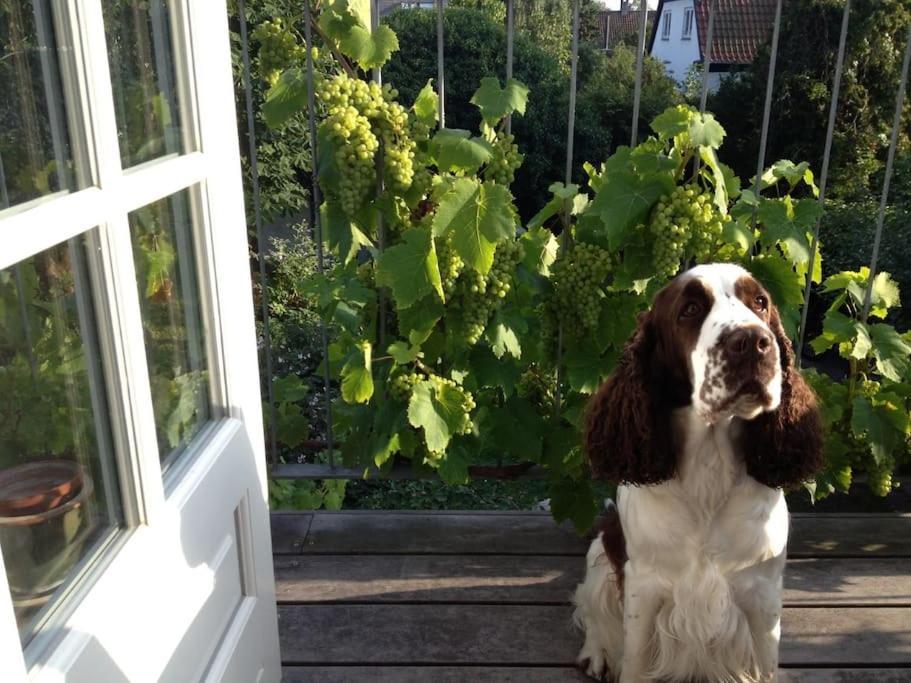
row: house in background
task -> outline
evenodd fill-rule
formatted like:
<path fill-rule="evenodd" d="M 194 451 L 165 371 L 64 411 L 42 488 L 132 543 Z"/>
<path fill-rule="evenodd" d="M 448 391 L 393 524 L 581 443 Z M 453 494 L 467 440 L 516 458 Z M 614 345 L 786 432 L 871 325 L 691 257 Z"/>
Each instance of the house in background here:
<path fill-rule="evenodd" d="M 616 45 L 625 41 L 628 36 L 637 36 L 640 18 L 639 10 L 627 0 L 621 0 L 618 10 L 604 10 L 600 12 L 598 18 L 601 38 L 600 43 L 604 50 L 610 52 Z M 648 11 L 648 26 L 653 25 L 656 13 L 653 9 Z"/>
<path fill-rule="evenodd" d="M 743 69 L 753 61 L 759 48 L 770 36 L 774 21 L 776 0 L 716 0 L 709 83 L 710 92 L 716 90 L 726 75 Z M 708 19 L 710 0 L 660 0 L 657 10 L 657 18 L 650 37 L 649 54 L 664 63 L 669 75 L 680 83 L 684 81 L 691 66 L 704 60 L 706 50 Z"/>

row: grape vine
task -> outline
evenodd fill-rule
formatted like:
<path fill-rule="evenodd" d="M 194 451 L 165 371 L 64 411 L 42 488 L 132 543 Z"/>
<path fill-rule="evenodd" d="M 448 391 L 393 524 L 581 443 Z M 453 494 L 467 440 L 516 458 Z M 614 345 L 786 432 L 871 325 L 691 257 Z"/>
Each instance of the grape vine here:
<path fill-rule="evenodd" d="M 684 259 L 690 256 L 703 263 L 711 256 L 723 232 L 723 223 L 730 220 L 730 216 L 721 214 L 713 205 L 711 194 L 702 191 L 695 183 L 688 186 L 677 186 L 672 193 L 661 198 L 653 208 L 648 228 L 654 239 L 653 254 L 655 270 L 664 277 L 673 277 L 679 270 Z"/>

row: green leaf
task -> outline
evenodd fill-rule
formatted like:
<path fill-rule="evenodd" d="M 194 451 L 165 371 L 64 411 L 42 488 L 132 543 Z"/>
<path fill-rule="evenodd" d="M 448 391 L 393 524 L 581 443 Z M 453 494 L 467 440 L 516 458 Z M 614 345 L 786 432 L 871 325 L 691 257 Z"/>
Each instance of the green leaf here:
<path fill-rule="evenodd" d="M 692 110 L 685 107 L 670 107 L 656 117 L 651 123 L 652 130 L 663 140 L 669 140 L 689 130 L 690 121 L 692 116 Z"/>
<path fill-rule="evenodd" d="M 705 113 L 701 114 L 697 112 L 692 115 L 689 126 L 690 143 L 696 146 L 709 147 L 715 149 L 720 147 L 725 136 L 724 129 L 711 113 Z"/>
<path fill-rule="evenodd" d="M 911 347 L 892 326 L 885 324 L 876 324 L 869 326 L 869 330 L 877 371 L 885 377 L 899 383 L 911 367 Z"/>
<path fill-rule="evenodd" d="M 777 243 L 784 245 L 786 253 L 793 264 L 797 265 L 805 263 L 809 260 L 809 245 L 806 239 L 805 230 L 797 229 L 788 212 L 788 206 L 785 201 L 762 198 L 756 215 L 763 226 L 760 236 L 764 244 L 769 245 Z"/>
<path fill-rule="evenodd" d="M 441 480 L 448 485 L 463 485 L 468 483 L 470 478 L 468 466 L 470 462 L 470 455 L 462 445 L 454 443 L 447 451 L 445 456 L 436 465 L 437 470 Z"/>
<path fill-rule="evenodd" d="M 636 226 L 645 222 L 651 209 L 660 198 L 673 190 L 674 184 L 671 178 L 664 175 L 642 178 L 630 172 L 615 172 L 605 176 L 602 186 L 590 205 L 590 210 L 600 216 L 607 230 L 608 241 L 612 249 L 620 248 L 625 240 L 628 232 Z"/>
<path fill-rule="evenodd" d="M 506 396 L 512 395 L 522 372 L 515 362 L 509 358 L 499 359 L 493 355 L 491 350 L 482 345 L 478 345 L 472 351 L 469 360 L 470 371 L 466 379 L 466 386 L 474 391 L 484 388 L 498 387 L 502 388 Z"/>
<path fill-rule="evenodd" d="M 551 231 L 543 228 L 531 228 L 521 235 L 520 240 L 523 247 L 523 264 L 530 272 L 539 274 L 547 277 L 550 273 L 550 267 L 556 260 L 559 248 L 558 241 Z"/>
<path fill-rule="evenodd" d="M 309 388 L 303 380 L 297 375 L 291 374 L 274 380 L 272 384 L 274 398 L 276 403 L 293 403 L 303 400 L 309 393 Z"/>
<path fill-rule="evenodd" d="M 396 341 L 389 345 L 387 351 L 393 358 L 396 363 L 402 365 L 411 363 L 422 355 L 419 345 L 411 346 L 402 341 Z"/>
<path fill-rule="evenodd" d="M 565 477 L 561 478 L 551 482 L 550 491 L 551 510 L 555 520 L 559 522 L 570 520 L 579 534 L 585 533 L 591 526 L 599 510 L 599 503 L 589 480 L 585 479 L 578 480 Z"/>
<path fill-rule="evenodd" d="M 493 444 L 498 451 L 497 456 L 507 454 L 521 460 L 539 461 L 542 455 L 544 434 L 547 428 L 547 423 L 541 419 L 535 407 L 526 399 L 515 396 L 499 406 L 491 406 L 488 416 L 490 424 L 489 429 Z"/>
<path fill-rule="evenodd" d="M 499 310 L 493 320 L 488 326 L 486 333 L 486 337 L 491 346 L 491 350 L 498 359 L 503 357 L 507 353 L 517 359 L 521 357 L 521 347 L 518 336 L 515 331 L 508 323 L 508 322 Z"/>
<path fill-rule="evenodd" d="M 437 166 L 441 171 L 448 172 L 465 171 L 469 173 L 475 173 L 482 165 L 487 163 L 492 158 L 492 147 L 484 138 L 470 137 L 470 132 L 465 130 L 446 128 L 437 132 L 431 140 L 431 148 L 436 158 Z"/>
<path fill-rule="evenodd" d="M 385 250 L 377 259 L 376 278 L 377 283 L 391 288 L 398 309 L 405 309 L 432 292 L 436 292 L 442 300 L 444 296 L 433 238 L 429 229 L 416 227 L 404 232 L 402 242 Z"/>
<path fill-rule="evenodd" d="M 268 91 L 262 107 L 262 112 L 267 125 L 272 130 L 279 128 L 295 114 L 307 106 L 308 96 L 307 76 L 301 68 L 292 68 L 284 71 L 276 82 Z"/>
<path fill-rule="evenodd" d="M 406 309 L 397 311 L 399 330 L 401 336 L 406 337 L 412 345 L 422 344 L 429 337 L 438 321 L 442 318 L 444 311 L 443 305 L 436 294 L 428 296 Z"/>
<path fill-rule="evenodd" d="M 529 89 L 522 83 L 512 78 L 508 79 L 505 88 L 501 89 L 498 78 L 489 76 L 481 79 L 480 86 L 472 96 L 470 101 L 477 106 L 485 123 L 493 127 L 504 117 L 514 112 L 524 115 L 529 92 Z"/>
<path fill-rule="evenodd" d="M 792 268 L 791 264 L 779 256 L 771 254 L 757 256 L 745 264 L 750 271 L 766 288 L 770 293 L 780 312 L 782 324 L 788 337 L 795 338 L 800 313 L 800 307 L 803 302 L 803 277 Z"/>
<path fill-rule="evenodd" d="M 637 314 L 646 307 L 646 300 L 644 296 L 626 293 L 610 294 L 605 302 L 599 317 L 597 336 L 605 345 L 612 345 L 619 350 L 637 326 Z"/>
<path fill-rule="evenodd" d="M 375 31 L 371 32 L 370 25 L 371 0 L 335 0 L 323 8 L 319 20 L 320 27 L 329 38 L 335 40 L 341 52 L 355 60 L 363 70 L 381 67 L 399 47 L 396 34 L 387 26 L 379 25 Z"/>
<path fill-rule="evenodd" d="M 873 286 L 871 294 L 871 304 L 870 315 L 881 318 L 885 318 L 889 308 L 900 306 L 900 296 L 898 283 L 894 281 L 889 273 L 885 272 L 880 272 L 875 277 L 873 281 Z"/>
<path fill-rule="evenodd" d="M 362 247 L 372 247 L 371 241 L 344 212 L 339 204 L 329 201 L 325 201 L 320 208 L 321 223 L 329 248 L 338 255 L 343 264 L 347 264 L 356 256 Z"/>
<path fill-rule="evenodd" d="M 749 226 L 738 220 L 730 220 L 723 224 L 722 240 L 726 243 L 736 246 L 741 254 L 746 254 L 752 247 L 755 240 L 755 236 L 753 231 Z"/>
<path fill-rule="evenodd" d="M 705 146 L 700 146 L 699 151 L 700 157 L 707 168 L 711 171 L 714 187 L 713 202 L 717 209 L 725 216 L 728 212 L 728 194 L 727 179 L 717 156 L 715 149 Z"/>
<path fill-rule="evenodd" d="M 432 126 L 438 121 L 438 109 L 439 99 L 437 94 L 432 87 L 432 79 L 429 79 L 416 98 L 412 108 L 418 121 L 423 123 L 428 126 Z"/>
<path fill-rule="evenodd" d="M 310 433 L 310 426 L 307 417 L 299 413 L 295 414 L 291 414 L 279 415 L 277 419 L 276 434 L 277 440 L 290 448 L 295 448 L 308 438 Z"/>
<path fill-rule="evenodd" d="M 341 386 L 342 398 L 349 403 L 367 403 L 373 395 L 374 387 L 371 364 L 371 344 L 367 341 L 361 341 L 356 344 L 341 371 Z"/>
<path fill-rule="evenodd" d="M 876 464 L 880 464 L 892 454 L 893 450 L 897 447 L 904 435 L 895 428 L 887 406 L 881 405 L 874 405 L 867 397 L 858 395 L 853 399 L 852 408 L 851 429 L 855 436 L 866 441 Z"/>
<path fill-rule="evenodd" d="M 427 447 L 432 452 L 444 453 L 450 440 L 457 430 L 460 424 L 462 412 L 461 394 L 453 387 L 441 384 L 437 388 L 429 381 L 422 381 L 414 386 L 408 409 L 408 420 L 413 427 L 423 429 Z"/>
<path fill-rule="evenodd" d="M 466 264 L 482 274 L 486 274 L 490 269 L 496 244 L 500 240 L 513 237 L 515 232 L 515 221 L 511 195 L 505 187 L 492 183 L 480 184 L 477 180 L 459 177 L 441 199 L 433 223 L 434 235 L 441 236 L 451 232 L 453 247 Z"/>
<path fill-rule="evenodd" d="M 602 361 L 589 347 L 571 347 L 566 349 L 564 361 L 570 386 L 573 390 L 585 394 L 594 393 L 600 385 L 604 375 Z"/>

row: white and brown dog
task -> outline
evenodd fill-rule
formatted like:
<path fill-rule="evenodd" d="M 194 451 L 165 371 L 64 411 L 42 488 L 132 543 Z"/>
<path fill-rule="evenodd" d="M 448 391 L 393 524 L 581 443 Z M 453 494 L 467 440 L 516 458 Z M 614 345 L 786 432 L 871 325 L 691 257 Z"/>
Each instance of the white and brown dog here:
<path fill-rule="evenodd" d="M 575 622 L 586 632 L 578 661 L 590 676 L 621 681 L 767 681 L 777 676 L 782 583 L 789 523 L 782 487 L 796 486 L 821 467 L 821 431 L 814 397 L 795 367 L 793 351 L 768 292 L 744 269 L 728 263 L 700 266 L 683 273 L 658 293 L 651 311 L 643 314 L 616 370 L 592 399 L 586 422 L 586 448 L 594 476 L 621 483 L 616 506 L 608 507 L 602 529 L 588 551 L 586 576 L 575 592 Z"/>

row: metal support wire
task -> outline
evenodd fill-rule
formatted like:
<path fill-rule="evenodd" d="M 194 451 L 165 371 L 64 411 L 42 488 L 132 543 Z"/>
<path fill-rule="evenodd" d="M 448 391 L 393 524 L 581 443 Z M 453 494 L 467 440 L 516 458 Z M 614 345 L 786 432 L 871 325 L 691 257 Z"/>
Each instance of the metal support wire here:
<path fill-rule="evenodd" d="M 325 269 L 320 213 L 321 195 L 318 178 L 318 144 L 316 128 L 314 72 L 310 0 L 305 0 L 304 5 L 305 35 L 307 52 L 308 118 L 311 147 L 311 193 L 310 212 L 313 235 L 316 245 L 318 273 L 323 274 Z M 330 389 L 330 376 L 328 344 L 328 333 L 325 322 L 321 319 L 320 327 L 324 372 L 324 395 L 326 418 L 326 442 L 328 446 L 328 456 L 330 468 L 335 467 L 332 411 Z"/>
<path fill-rule="evenodd" d="M 821 209 L 825 206 L 825 202 L 829 167 L 842 78 L 846 41 L 850 16 L 851 0 L 846 0 L 843 13 L 835 71 L 834 75 L 822 164 L 820 172 L 819 193 L 818 203 Z M 821 218 L 815 222 L 811 243 L 808 269 L 807 273 L 796 354 L 796 364 L 800 367 L 802 353 L 805 341 L 809 305 L 812 287 L 812 272 L 817 253 Z"/>
<path fill-rule="evenodd" d="M 378 299 L 378 342 L 381 350 L 385 353 L 386 345 L 387 302 L 385 289 L 380 288 Z M 384 192 L 384 148 L 381 141 L 376 159 L 377 189 L 378 196 Z M 378 250 L 381 255 L 385 249 L 385 226 L 382 211 L 377 211 L 377 232 Z M 373 0 L 371 10 L 371 31 L 375 33 L 379 24 L 379 0 Z M 373 80 L 377 85 L 382 86 L 382 72 L 381 67 L 375 67 L 372 72 Z"/>
<path fill-rule="evenodd" d="M 266 249 L 262 226 L 261 202 L 252 90 L 251 70 L 248 46 L 248 35 L 244 0 L 238 0 L 238 11 L 240 22 L 240 34 L 242 47 L 245 100 L 247 123 L 248 145 L 252 184 L 253 205 L 257 240 L 258 259 L 261 293 L 261 312 L 263 324 L 263 338 L 266 373 L 267 398 L 269 414 L 269 459 L 272 465 L 278 464 L 277 441 L 276 433 L 277 425 L 277 411 L 274 398 L 273 381 L 274 374 L 269 316 L 268 278 L 265 265 Z"/>
<path fill-rule="evenodd" d="M 439 126 L 441 130 L 445 128 L 445 91 L 444 68 L 444 30 L 443 25 L 444 5 L 443 7 L 444 0 L 436 0 L 437 12 L 437 40 L 438 92 Z"/>
<path fill-rule="evenodd" d="M 638 131 L 639 115 L 641 95 L 641 86 L 645 48 L 648 12 L 648 1 L 642 0 L 641 4 L 640 13 L 639 29 L 635 78 L 631 136 L 630 147 L 635 147 L 638 141 Z"/>
<path fill-rule="evenodd" d="M 514 29 L 514 0 L 506 0 L 506 78 L 507 84 L 513 76 L 513 69 Z M 512 119 L 511 114 L 507 116 L 505 127 L 507 135 L 511 133 L 511 125 Z"/>
<path fill-rule="evenodd" d="M 777 0 L 768 72 L 759 149 L 757 163 L 757 168 L 754 185 L 754 193 L 758 198 L 761 188 L 761 178 L 764 167 L 767 144 L 771 105 L 773 91 L 778 49 L 783 0 Z M 756 213 L 754 209 L 753 220 L 755 225 Z"/>
<path fill-rule="evenodd" d="M 883 187 L 877 221 L 870 267 L 870 272 L 864 299 L 861 321 L 866 322 L 871 308 L 872 300 L 872 291 L 876 274 L 883 227 L 898 137 L 902 116 L 909 71 L 909 61 L 911 61 L 911 25 L 909 27 L 899 87 L 896 97 L 896 106 L 892 124 L 892 132 L 885 170 Z"/>
<path fill-rule="evenodd" d="M 574 131 L 576 108 L 579 27 L 580 19 L 580 0 L 573 0 L 573 10 L 571 54 L 570 87 L 567 126 L 567 147 L 565 171 L 565 184 L 569 185 L 572 180 L 572 174 L 574 147 Z M 559 419 L 561 403 L 562 366 L 563 344 L 563 325 L 561 321 L 558 325 L 556 376 L 556 389 L 554 399 L 555 419 Z M 565 253 L 571 245 L 569 216 L 565 210 L 562 215 L 563 230 L 561 236 L 561 248 Z"/>
<path fill-rule="evenodd" d="M 715 14 L 717 6 L 717 0 L 710 0 L 706 34 L 706 47 L 703 64 L 703 69 L 701 89 L 699 109 L 700 113 L 704 113 L 706 108 L 708 91 L 709 78 L 713 45 L 713 34 Z"/>

